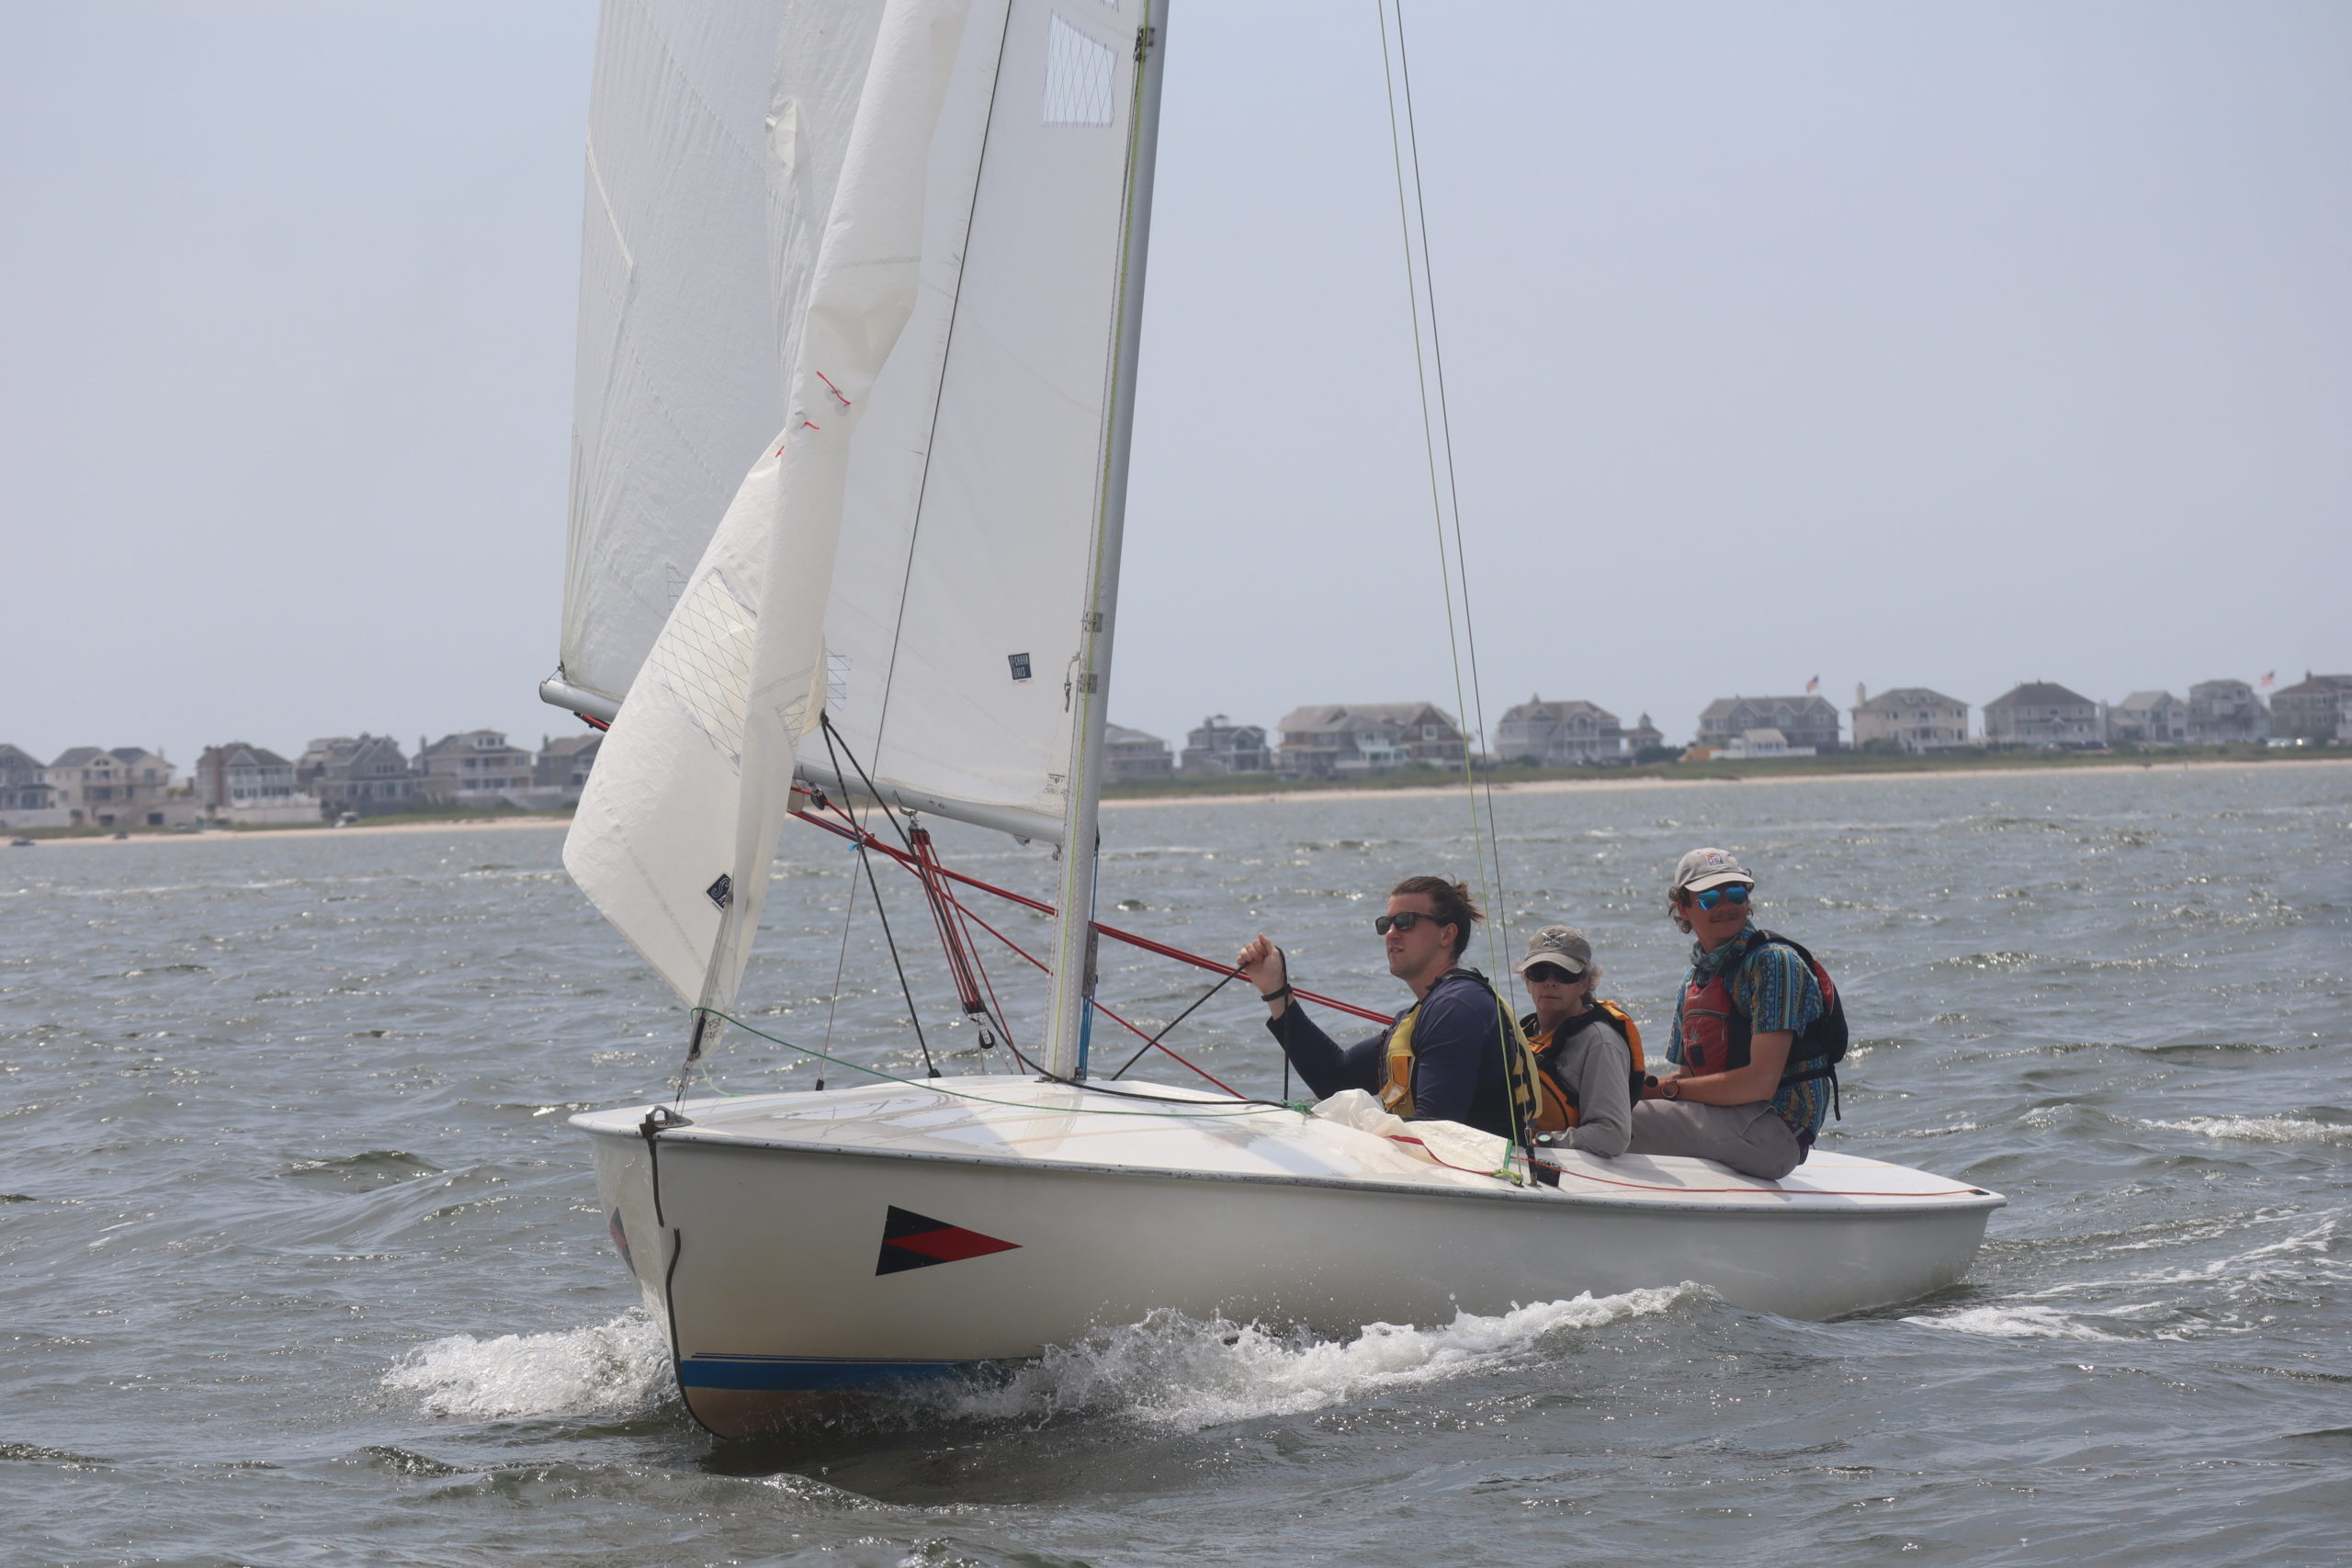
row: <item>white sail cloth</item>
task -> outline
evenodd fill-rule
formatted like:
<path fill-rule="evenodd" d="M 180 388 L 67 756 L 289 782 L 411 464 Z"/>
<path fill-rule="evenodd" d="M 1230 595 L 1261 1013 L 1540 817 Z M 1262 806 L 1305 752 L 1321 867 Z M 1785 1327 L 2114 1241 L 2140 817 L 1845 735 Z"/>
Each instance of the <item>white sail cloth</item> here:
<path fill-rule="evenodd" d="M 1016 0 L 995 16 L 997 39 L 976 9 L 972 47 L 1001 53 L 988 97 L 951 103 L 942 134 L 967 137 L 982 152 L 967 215 L 947 212 L 925 255 L 922 296 L 860 434 L 826 636 L 834 662 L 831 717 L 852 750 L 894 799 L 1042 838 L 1058 839 L 1069 793 L 1075 676 L 1106 474 L 1135 98 L 1139 0 Z"/>
<path fill-rule="evenodd" d="M 810 271 L 784 431 L 746 477 L 648 655 L 640 678 L 604 744 L 566 844 L 566 865 L 579 885 L 683 997 L 704 1007 L 729 1006 L 757 924 L 776 834 L 787 807 L 797 740 L 817 724 L 825 694 L 824 619 L 854 433 L 915 301 L 930 148 L 964 29 L 963 0 L 888 0 L 875 33 L 834 194 Z"/>
<path fill-rule="evenodd" d="M 624 697 L 747 471 L 780 429 L 806 301 L 883 10 L 881 0 L 797 5 L 779 0 L 605 0 L 601 17 L 588 129 L 570 522 L 560 667 L 565 682 L 614 706 Z"/>
<path fill-rule="evenodd" d="M 894 799 L 1038 837 L 1057 837 L 1069 788 L 1075 672 L 1103 501 L 1142 0 L 974 0 L 950 49 L 951 4 L 636 5 L 608 0 L 600 51 L 582 318 L 580 429 L 562 679 L 584 692 L 628 699 L 601 753 L 565 855 L 576 879 L 684 997 L 723 1007 L 740 977 L 795 762 L 831 772 L 822 737 L 796 745 L 828 710 L 846 749 L 840 773 L 867 772 Z M 751 384 L 778 355 L 793 367 L 781 425 L 684 574 L 673 563 L 707 517 L 707 457 L 741 436 L 701 396 Z M 731 61 L 707 103 L 693 102 L 697 54 L 755 47 L 743 15 L 758 11 L 776 42 L 756 156 L 742 148 L 753 92 Z M 710 273 L 709 307 L 734 333 L 664 339 L 658 323 L 693 313 L 695 272 Z M 610 172 L 675 159 L 684 184 L 653 200 Z M 625 299 L 611 309 L 595 252 L 607 242 L 627 251 Z M 699 217 L 701 205 L 752 201 L 770 231 L 756 252 L 740 215 Z M 611 52 L 675 45 L 691 39 L 687 63 L 610 62 Z M 636 624 L 657 596 L 670 599 L 650 653 L 632 652 Z M 775 302 L 761 321 L 742 277 L 756 266 Z"/>

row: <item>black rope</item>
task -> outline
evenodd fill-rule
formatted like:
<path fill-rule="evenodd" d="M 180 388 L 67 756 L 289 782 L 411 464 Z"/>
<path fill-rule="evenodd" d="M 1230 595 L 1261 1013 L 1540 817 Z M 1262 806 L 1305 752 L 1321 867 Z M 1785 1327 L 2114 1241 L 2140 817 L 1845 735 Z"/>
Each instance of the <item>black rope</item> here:
<path fill-rule="evenodd" d="M 841 773 L 841 756 L 845 754 L 869 795 L 893 828 L 907 853 L 913 856 L 917 852 L 910 835 L 888 800 L 875 784 L 845 739 L 840 739 L 839 751 L 835 750 L 838 732 L 831 722 L 829 715 L 820 715 L 820 721 L 836 779 L 841 782 L 845 798 L 854 794 L 848 790 L 846 776 Z M 842 806 L 850 813 L 853 826 L 856 826 L 853 801 L 845 799 Z"/>
<path fill-rule="evenodd" d="M 903 964 L 873 870 L 869 852 L 861 835 L 857 846 L 863 869 L 876 902 L 877 914 L 925 1065 L 927 1077 L 940 1077 L 928 1046 Z M 840 777 L 840 757 L 834 749 L 833 729 L 828 717 L 820 719 L 836 776 Z M 850 811 L 853 827 L 857 827 L 852 804 L 844 802 L 844 809 Z"/>
<path fill-rule="evenodd" d="M 1110 1076 L 1114 1080 L 1119 1078 L 1148 1051 L 1159 1045 L 1162 1040 L 1195 1010 L 1217 994 L 1238 976 L 1238 972 L 1227 975 L 1196 999 L 1173 1020 L 1148 1040 L 1123 1066 Z"/>

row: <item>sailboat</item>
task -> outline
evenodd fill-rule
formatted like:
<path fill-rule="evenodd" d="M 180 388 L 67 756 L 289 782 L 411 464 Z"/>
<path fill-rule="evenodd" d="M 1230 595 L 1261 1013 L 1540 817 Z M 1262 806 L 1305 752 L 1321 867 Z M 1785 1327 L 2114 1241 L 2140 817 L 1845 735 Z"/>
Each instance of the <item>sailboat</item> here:
<path fill-rule="evenodd" d="M 792 817 L 820 817 L 873 848 L 877 817 L 899 829 L 947 936 L 957 921 L 919 818 L 939 816 L 1058 848 L 1048 1006 L 1038 1069 L 716 1099 L 679 1098 L 582 1114 L 612 1234 L 670 1342 L 687 1409 L 716 1434 L 760 1431 L 820 1392 L 1016 1359 L 1160 1308 L 1348 1333 L 1371 1321 L 1431 1322 L 1526 1302 L 1695 1280 L 1744 1306 L 1815 1318 L 1928 1293 L 1963 1276 L 1999 1195 L 1933 1175 L 1823 1151 L 1778 1184 L 1697 1160 L 1488 1148 L 1347 1107 L 1311 1110 L 1198 1088 L 1091 1077 L 1097 829 L 1168 0 L 605 0 L 591 111 L 572 502 L 560 664 L 542 696 L 609 728 L 564 849 L 574 880 L 685 1003 L 688 1060 L 729 1028 L 780 836 Z"/>

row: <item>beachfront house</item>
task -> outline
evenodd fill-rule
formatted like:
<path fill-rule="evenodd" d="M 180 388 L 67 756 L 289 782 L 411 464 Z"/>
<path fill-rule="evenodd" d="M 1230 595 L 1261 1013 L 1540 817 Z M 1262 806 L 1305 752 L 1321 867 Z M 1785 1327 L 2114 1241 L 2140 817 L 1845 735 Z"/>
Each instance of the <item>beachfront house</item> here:
<path fill-rule="evenodd" d="M 2108 709 L 2107 738 L 2110 743 L 2128 742 L 2143 746 L 2176 746 L 2187 742 L 2188 705 L 2165 690 L 2136 691 Z"/>
<path fill-rule="evenodd" d="M 1968 705 L 1928 688 L 1915 687 L 1892 688 L 1871 698 L 1859 682 L 1852 715 L 1851 740 L 1858 749 L 1878 742 L 1889 743 L 1909 752 L 1923 752 L 1968 745 Z"/>
<path fill-rule="evenodd" d="M 113 748 L 76 747 L 62 753 L 43 770 L 44 782 L 51 788 L 51 807 L 65 813 L 63 825 L 119 828 L 175 825 L 192 819 L 194 806 L 173 795 L 174 770 L 164 755 L 138 747 Z"/>
<path fill-rule="evenodd" d="M 317 797 L 327 816 L 381 814 L 406 809 L 415 802 L 415 779 L 407 757 L 393 738 L 363 733 L 358 736 L 313 739 L 296 762 L 296 784 Z"/>
<path fill-rule="evenodd" d="M 2243 681 L 2219 680 L 2196 683 L 2189 688 L 2188 703 L 2188 740 L 2192 745 L 2222 744 L 2266 741 L 2271 731 L 2270 712 L 2250 684 Z"/>
<path fill-rule="evenodd" d="M 45 765 L 35 757 L 12 744 L 0 743 L 0 811 L 45 811 L 52 809 L 56 788 L 47 781 Z"/>
<path fill-rule="evenodd" d="M 1616 762 L 1625 759 L 1625 739 L 1618 716 L 1586 700 L 1545 701 L 1536 694 L 1527 703 L 1510 707 L 1497 726 L 1496 754 L 1499 760 L 1544 766 L 1570 766 Z"/>
<path fill-rule="evenodd" d="M 1732 754 L 1736 746 L 1745 746 L 1747 731 L 1770 729 L 1780 731 L 1792 754 L 1813 755 L 1839 750 L 1841 721 L 1834 704 L 1818 695 L 1722 698 L 1709 704 L 1699 717 L 1697 746 L 1715 754 Z"/>
<path fill-rule="evenodd" d="M 1188 733 L 1179 766 L 1185 776 L 1209 776 L 1267 773 L 1274 769 L 1273 752 L 1267 747 L 1265 731 L 1261 727 L 1232 724 L 1224 714 L 1206 716 L 1203 724 Z"/>
<path fill-rule="evenodd" d="M 2352 742 L 2352 674 L 2314 675 L 2308 671 L 2304 680 L 2277 692 L 2269 701 L 2272 737 L 2312 743 Z"/>
<path fill-rule="evenodd" d="M 551 807 L 578 804 L 598 755 L 604 732 L 593 731 L 554 739 L 543 735 L 543 743 L 534 761 L 533 781 L 535 793 L 548 796 Z"/>
<path fill-rule="evenodd" d="M 195 804 L 206 816 L 233 824 L 278 826 L 317 821 L 322 817 L 318 798 L 300 786 L 297 764 L 268 750 L 242 740 L 206 748 L 194 770 Z"/>
<path fill-rule="evenodd" d="M 2099 704 L 2055 682 L 2023 682 L 1984 706 L 1984 739 L 1988 743 L 2044 749 L 2089 747 L 2104 744 L 2105 734 Z"/>
<path fill-rule="evenodd" d="M 1315 779 L 1345 778 L 1388 771 L 1412 763 L 1458 766 L 1464 761 L 1464 739 L 1453 716 L 1432 704 L 1405 703 L 1311 705 L 1294 710 L 1280 722 L 1283 739 L 1276 750 L 1278 770 L 1287 777 Z"/>
<path fill-rule="evenodd" d="M 1120 782 L 1170 778 L 1174 770 L 1173 758 L 1166 739 L 1136 729 L 1112 724 L 1105 724 L 1104 782 Z"/>
<path fill-rule="evenodd" d="M 1706 749 L 1704 755 L 1719 759 L 1740 760 L 1815 756 L 1818 753 L 1815 747 L 1792 745 L 1784 733 L 1777 728 L 1766 727 L 1748 730 Z"/>
<path fill-rule="evenodd" d="M 528 806 L 536 762 L 532 751 L 509 744 L 503 732 L 481 729 L 452 734 L 429 743 L 420 737 L 420 750 L 413 763 L 417 801 L 435 807 L 492 807 L 510 804 L 509 795 L 518 795 Z"/>

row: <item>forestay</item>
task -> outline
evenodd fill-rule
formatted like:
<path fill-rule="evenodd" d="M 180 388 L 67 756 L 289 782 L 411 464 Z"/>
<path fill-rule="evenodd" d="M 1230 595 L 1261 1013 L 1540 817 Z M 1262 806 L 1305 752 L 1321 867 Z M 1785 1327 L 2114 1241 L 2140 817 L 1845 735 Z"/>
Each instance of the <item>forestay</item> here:
<path fill-rule="evenodd" d="M 607 6 L 591 165 L 577 487 L 562 681 L 593 695 L 625 696 L 567 844 L 567 865 L 601 908 L 689 1001 L 724 1006 L 740 977 L 796 764 L 831 768 L 820 712 L 887 792 L 1040 837 L 1057 833 L 1067 796 L 1076 671 L 1094 528 L 1102 506 L 1139 0 L 889 0 L 889 4 L 763 6 L 774 63 L 754 180 L 741 141 L 750 89 L 734 58 L 718 76 L 728 103 L 691 103 L 695 62 L 756 46 L 739 9 Z M 713 175 L 709 188 L 612 196 L 626 131 L 650 138 L 646 166 L 680 162 L 660 138 L 709 136 L 684 163 Z M 743 415 L 715 401 L 738 395 L 774 422 L 712 532 L 706 466 L 742 435 Z M 760 209 L 770 302 L 761 322 L 741 281 L 753 252 L 740 214 L 696 214 L 695 207 L 749 200 Z M 631 628 L 656 593 L 671 600 L 641 668 L 632 666 Z M 674 64 L 619 58 L 675 29 L 694 41 Z M 597 259 L 599 207 L 639 212 L 650 237 L 639 245 L 626 217 L 609 226 L 615 257 Z M 783 418 L 754 384 L 774 363 L 789 363 Z M 669 565 L 699 527 L 709 540 L 682 575 Z M 732 326 L 700 318 L 695 273 L 708 267 L 707 306 Z M 675 340 L 658 326 L 672 316 L 698 318 Z M 611 321 L 609 352 L 589 333 Z"/>

